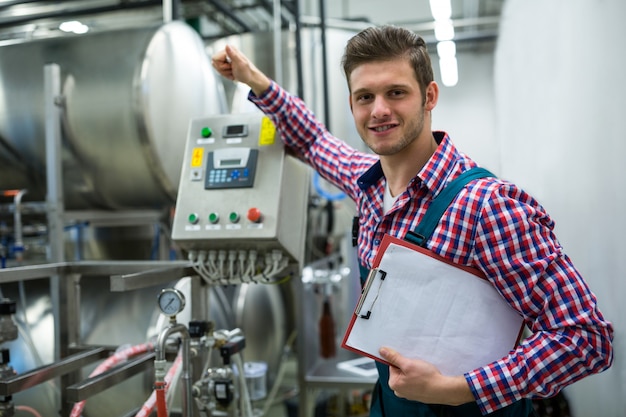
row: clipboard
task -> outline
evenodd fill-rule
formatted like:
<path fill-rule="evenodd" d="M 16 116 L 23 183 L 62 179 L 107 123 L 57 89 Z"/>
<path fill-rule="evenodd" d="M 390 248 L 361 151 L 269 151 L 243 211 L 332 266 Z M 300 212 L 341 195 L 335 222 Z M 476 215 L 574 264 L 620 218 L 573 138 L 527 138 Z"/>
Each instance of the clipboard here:
<path fill-rule="evenodd" d="M 521 336 L 524 324 L 522 316 L 511 307 L 479 270 L 451 263 L 433 252 L 404 240 L 385 235 L 345 334 L 341 347 L 389 365 L 379 354 L 381 346 L 390 346 L 405 357 L 422 359 L 434 364 L 445 375 L 461 375 L 505 357 L 517 344 Z"/>

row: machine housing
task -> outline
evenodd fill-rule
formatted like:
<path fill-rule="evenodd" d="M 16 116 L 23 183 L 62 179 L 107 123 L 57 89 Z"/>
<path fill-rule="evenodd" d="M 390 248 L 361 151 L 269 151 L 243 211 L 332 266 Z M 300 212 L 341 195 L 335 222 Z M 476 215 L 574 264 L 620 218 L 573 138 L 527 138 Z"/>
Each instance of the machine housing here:
<path fill-rule="evenodd" d="M 260 255 L 276 250 L 284 251 L 294 263 L 303 261 L 309 188 L 309 168 L 292 156 L 287 155 L 274 125 L 270 119 L 259 112 L 250 112 L 241 114 L 219 115 L 195 119 L 190 122 L 173 225 L 172 237 L 184 250 L 256 250 Z"/>

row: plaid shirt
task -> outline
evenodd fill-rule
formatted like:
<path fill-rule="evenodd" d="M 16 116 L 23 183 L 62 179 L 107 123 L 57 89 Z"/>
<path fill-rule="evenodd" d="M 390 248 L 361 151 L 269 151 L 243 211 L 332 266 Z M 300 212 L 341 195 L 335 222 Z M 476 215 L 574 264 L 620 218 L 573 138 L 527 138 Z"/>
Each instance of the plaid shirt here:
<path fill-rule="evenodd" d="M 612 363 L 612 325 L 604 319 L 596 304 L 596 298 L 564 252 L 553 233 L 554 223 L 544 209 L 535 199 L 513 184 L 499 179 L 489 178 L 474 181 L 461 191 L 446 212 L 426 247 L 452 262 L 480 269 L 512 307 L 522 315 L 532 334 L 502 359 L 464 374 L 482 413 L 486 414 L 524 398 L 553 396 L 564 387 L 590 374 L 606 370 Z M 251 93 L 249 99 L 274 120 L 287 146 L 328 180 L 340 188 L 356 202 L 360 224 L 358 244 L 359 261 L 365 266 L 371 267 L 383 235 L 388 234 L 401 238 L 416 227 L 432 200 L 451 180 L 477 164 L 457 150 L 444 132 L 433 132 L 440 145 L 428 162 L 409 184 L 388 213 L 382 213 L 385 179 L 377 156 L 357 151 L 330 134 L 299 99 L 272 83 L 271 87 L 259 97 Z"/>

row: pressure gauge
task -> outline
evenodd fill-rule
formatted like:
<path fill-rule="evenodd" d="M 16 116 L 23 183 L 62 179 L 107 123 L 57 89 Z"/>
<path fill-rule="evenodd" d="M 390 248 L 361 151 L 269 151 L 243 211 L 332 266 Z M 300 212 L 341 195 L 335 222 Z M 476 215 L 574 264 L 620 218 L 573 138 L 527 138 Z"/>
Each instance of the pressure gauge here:
<path fill-rule="evenodd" d="M 185 305 L 185 298 L 183 293 L 177 289 L 173 288 L 164 288 L 158 296 L 158 305 L 160 309 L 165 315 L 173 317 L 180 313 L 184 309 Z"/>

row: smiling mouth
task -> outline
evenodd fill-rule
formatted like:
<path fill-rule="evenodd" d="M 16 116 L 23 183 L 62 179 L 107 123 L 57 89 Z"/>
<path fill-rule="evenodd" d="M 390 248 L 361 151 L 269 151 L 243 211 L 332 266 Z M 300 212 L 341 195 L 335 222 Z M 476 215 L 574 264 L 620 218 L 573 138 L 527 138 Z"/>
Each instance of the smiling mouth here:
<path fill-rule="evenodd" d="M 379 126 L 370 128 L 370 130 L 372 130 L 376 132 L 384 132 L 391 129 L 395 127 L 397 125 L 386 125 L 382 126 Z"/>

